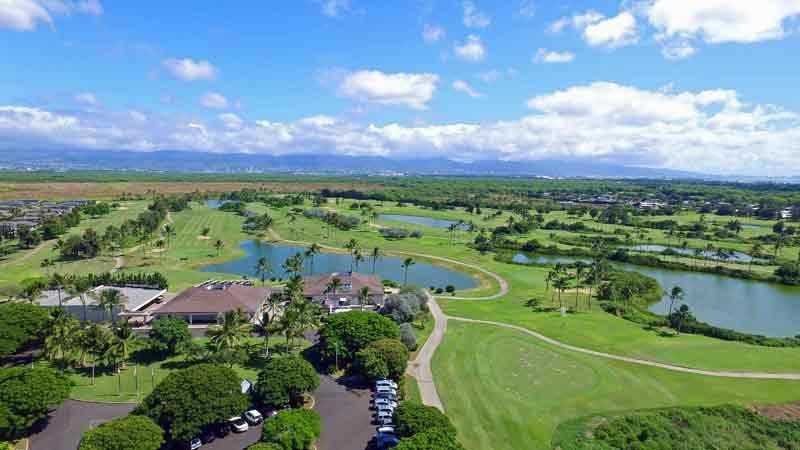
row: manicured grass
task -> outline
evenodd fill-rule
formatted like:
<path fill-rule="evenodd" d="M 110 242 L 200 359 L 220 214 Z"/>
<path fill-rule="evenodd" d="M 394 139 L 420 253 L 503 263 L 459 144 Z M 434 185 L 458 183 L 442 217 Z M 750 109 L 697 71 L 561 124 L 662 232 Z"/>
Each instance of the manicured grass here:
<path fill-rule="evenodd" d="M 155 361 L 139 364 L 129 363 L 126 368 L 119 373 L 98 371 L 92 384 L 91 368 L 71 370 L 70 377 L 74 384 L 70 397 L 79 400 L 110 402 L 136 402 L 143 398 L 152 391 L 153 387 L 166 377 L 172 371 L 187 367 L 194 363 L 187 361 L 185 355 L 176 355 L 160 361 Z M 250 342 L 251 352 L 251 359 L 244 365 L 235 365 L 234 368 L 241 377 L 254 381 L 266 360 L 257 354 L 263 345 L 263 340 L 259 338 L 251 338 Z M 276 353 L 286 342 L 284 338 L 273 336 L 270 340 L 271 347 Z M 309 341 L 295 339 L 293 352 L 296 352 L 310 345 Z M 202 338 L 194 340 L 200 345 L 205 345 L 207 339 Z M 44 361 L 39 364 L 49 364 Z"/>
<path fill-rule="evenodd" d="M 470 450 L 550 449 L 555 428 L 563 421 L 596 413 L 684 405 L 697 405 L 773 403 L 796 400 L 800 395 L 800 383 L 787 381 L 719 379 L 692 375 L 602 359 L 554 348 L 516 331 L 485 325 L 461 323 L 450 321 L 443 343 L 435 355 L 433 363 L 434 377 L 447 414 L 457 427 L 459 440 Z"/>
<path fill-rule="evenodd" d="M 421 396 L 418 385 L 417 380 L 413 377 L 405 374 L 404 380 L 404 384 L 405 394 L 404 400 L 410 402 L 421 403 Z"/>
<path fill-rule="evenodd" d="M 414 359 L 426 342 L 433 330 L 435 323 L 430 314 L 426 313 L 423 320 L 418 320 L 413 322 L 412 325 L 417 341 L 417 349 L 413 352 L 411 352 L 410 359 Z"/>

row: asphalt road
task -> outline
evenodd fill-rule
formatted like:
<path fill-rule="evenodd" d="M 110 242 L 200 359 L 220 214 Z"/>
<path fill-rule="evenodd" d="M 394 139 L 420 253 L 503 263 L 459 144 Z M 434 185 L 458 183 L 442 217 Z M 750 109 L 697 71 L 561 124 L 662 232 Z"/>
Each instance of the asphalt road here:
<path fill-rule="evenodd" d="M 84 402 L 72 400 L 66 400 L 51 416 L 45 427 L 30 437 L 30 450 L 75 450 L 79 444 L 82 434 L 88 429 L 110 420 L 127 415 L 136 406 L 132 404 L 108 404 Z"/>
<path fill-rule="evenodd" d="M 322 429 L 318 450 L 362 450 L 371 448 L 370 443 L 375 433 L 375 426 L 371 424 L 372 412 L 369 408 L 371 396 L 370 390 L 359 387 L 349 387 L 334 380 L 322 374 L 319 388 L 314 394 L 316 401 L 315 410 L 321 415 Z"/>

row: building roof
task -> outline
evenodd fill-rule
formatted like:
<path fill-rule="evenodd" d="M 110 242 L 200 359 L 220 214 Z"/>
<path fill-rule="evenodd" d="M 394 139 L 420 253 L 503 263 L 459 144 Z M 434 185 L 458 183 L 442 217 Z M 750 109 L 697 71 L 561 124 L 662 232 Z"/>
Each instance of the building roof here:
<path fill-rule="evenodd" d="M 155 314 L 216 314 L 239 309 L 251 313 L 256 313 L 264 300 L 269 296 L 272 290 L 266 287 L 254 287 L 237 284 L 231 284 L 221 288 L 216 288 L 214 284 L 209 287 L 194 287 L 187 289 L 154 311 Z"/>
<path fill-rule="evenodd" d="M 383 295 L 383 284 L 380 278 L 376 276 L 359 273 L 347 273 L 329 273 L 320 275 L 304 277 L 304 295 L 308 297 L 320 296 L 327 294 L 329 282 L 334 278 L 339 278 L 341 282 L 341 287 L 337 290 L 337 294 L 357 294 L 363 287 L 367 287 L 371 295 Z"/>
<path fill-rule="evenodd" d="M 103 291 L 114 289 L 120 291 L 123 297 L 122 302 L 122 309 L 126 311 L 137 311 L 150 303 L 165 293 L 167 290 L 159 289 L 132 287 L 98 286 L 92 290 L 98 295 Z M 43 291 L 37 302 L 40 306 L 49 307 L 54 307 L 59 305 L 58 296 L 58 291 L 54 290 Z M 70 296 L 62 290 L 61 294 L 63 306 L 81 306 L 82 304 L 79 298 Z M 98 304 L 97 298 L 87 294 L 85 298 L 87 306 L 94 306 Z"/>

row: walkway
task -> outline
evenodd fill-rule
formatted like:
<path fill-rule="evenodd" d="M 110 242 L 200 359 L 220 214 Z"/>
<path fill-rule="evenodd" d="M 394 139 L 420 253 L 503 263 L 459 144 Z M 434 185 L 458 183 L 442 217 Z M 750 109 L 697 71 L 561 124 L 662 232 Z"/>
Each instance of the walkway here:
<path fill-rule="evenodd" d="M 447 328 L 447 319 L 433 298 L 428 294 L 429 299 L 428 306 L 435 320 L 434 329 L 421 349 L 414 360 L 410 362 L 407 368 L 406 373 L 416 379 L 419 387 L 422 403 L 429 406 L 433 406 L 444 412 L 444 407 L 438 395 L 433 377 L 431 366 L 432 359 L 435 352 L 442 340 Z"/>

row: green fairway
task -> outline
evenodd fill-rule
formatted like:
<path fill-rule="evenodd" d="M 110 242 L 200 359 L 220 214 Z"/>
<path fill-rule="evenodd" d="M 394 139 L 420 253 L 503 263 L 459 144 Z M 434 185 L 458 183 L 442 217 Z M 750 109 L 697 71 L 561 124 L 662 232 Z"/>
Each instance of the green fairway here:
<path fill-rule="evenodd" d="M 518 332 L 486 325 L 466 324 L 451 321 L 442 345 L 434 356 L 433 369 L 438 391 L 448 415 L 455 423 L 460 441 L 470 450 L 506 450 L 549 449 L 555 428 L 563 421 L 595 413 L 681 405 L 697 405 L 773 403 L 797 400 L 800 396 L 800 382 L 724 379 L 698 376 L 607 360 L 557 349 Z"/>

